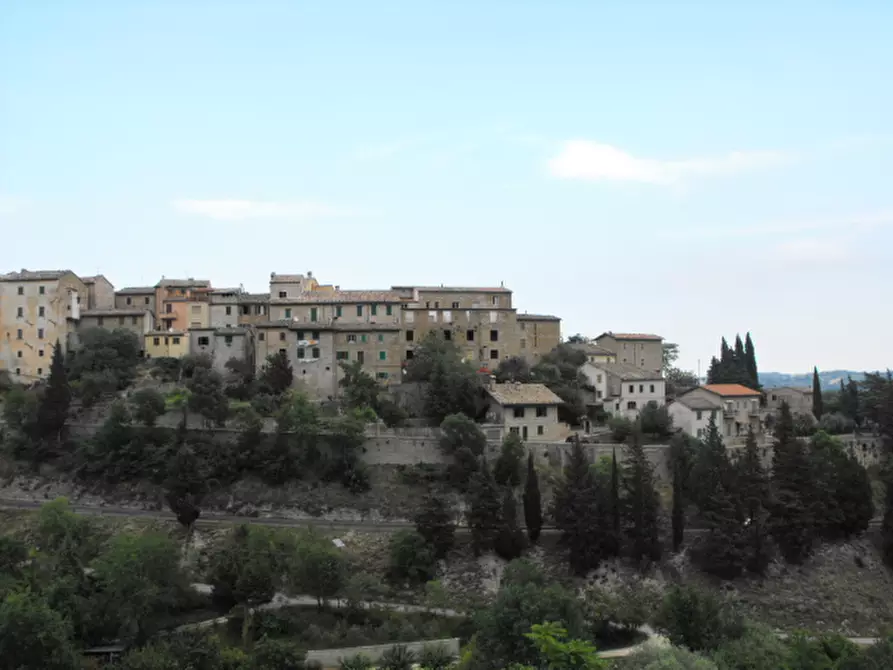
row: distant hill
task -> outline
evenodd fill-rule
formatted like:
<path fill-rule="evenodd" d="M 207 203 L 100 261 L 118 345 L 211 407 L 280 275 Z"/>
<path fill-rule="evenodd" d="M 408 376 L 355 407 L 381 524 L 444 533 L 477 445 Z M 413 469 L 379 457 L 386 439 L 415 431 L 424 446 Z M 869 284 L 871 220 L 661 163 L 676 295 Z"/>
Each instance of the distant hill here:
<path fill-rule="evenodd" d="M 786 386 L 801 387 L 812 387 L 813 373 L 793 374 L 774 372 L 760 372 L 759 376 L 762 387 L 767 388 Z M 831 371 L 820 371 L 819 376 L 821 384 L 823 390 L 837 389 L 840 385 L 841 380 L 846 381 L 849 376 L 855 381 L 861 381 L 864 377 L 864 373 L 850 370 L 833 370 Z"/>

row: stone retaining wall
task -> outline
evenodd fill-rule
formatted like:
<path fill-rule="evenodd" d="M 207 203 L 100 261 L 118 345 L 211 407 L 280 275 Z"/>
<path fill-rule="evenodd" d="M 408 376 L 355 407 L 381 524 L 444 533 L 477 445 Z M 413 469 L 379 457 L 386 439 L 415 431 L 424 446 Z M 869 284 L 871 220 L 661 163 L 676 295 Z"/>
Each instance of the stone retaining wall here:
<path fill-rule="evenodd" d="M 394 643 L 337 649 L 311 650 L 306 653 L 306 662 L 315 662 L 321 664 L 323 668 L 338 668 L 342 659 L 350 658 L 360 654 L 364 655 L 374 662 L 378 660 L 385 652 L 396 646 L 404 646 L 417 657 L 427 647 L 441 647 L 454 658 L 458 658 L 460 649 L 460 642 L 458 638 L 411 642 L 407 643 Z"/>

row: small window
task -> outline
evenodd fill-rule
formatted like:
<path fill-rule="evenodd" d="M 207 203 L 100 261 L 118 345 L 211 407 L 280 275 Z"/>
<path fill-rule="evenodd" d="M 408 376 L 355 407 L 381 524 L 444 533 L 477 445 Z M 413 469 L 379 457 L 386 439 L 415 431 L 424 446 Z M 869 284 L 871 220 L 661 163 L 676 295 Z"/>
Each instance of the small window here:
<path fill-rule="evenodd" d="M 23 330 L 21 329 L 17 329 L 17 339 L 19 340 L 23 339 Z"/>
<path fill-rule="evenodd" d="M 644 384 L 640 384 L 639 387 L 639 394 L 644 393 Z"/>
<path fill-rule="evenodd" d="M 167 303 L 165 306 L 165 312 L 169 314 L 172 313 L 172 305 L 171 303 Z"/>
<path fill-rule="evenodd" d="M 199 305 L 192 305 L 191 308 L 191 312 L 194 314 L 200 314 L 201 312 L 201 306 Z"/>
<path fill-rule="evenodd" d="M 697 410 L 696 413 L 696 420 L 701 421 L 702 419 L 702 412 L 701 410 Z"/>
<path fill-rule="evenodd" d="M 125 322 L 125 318 L 123 316 L 119 316 L 121 317 L 118 317 L 118 324 L 123 326 Z"/>
<path fill-rule="evenodd" d="M 104 317 L 98 317 L 97 320 L 97 325 L 101 327 L 102 326 L 104 325 Z"/>
<path fill-rule="evenodd" d="M 443 336 L 445 341 L 451 341 L 451 337 L 452 333 L 451 330 L 447 329 L 443 331 Z"/>
<path fill-rule="evenodd" d="M 198 337 L 198 345 L 201 346 L 208 346 L 209 344 L 209 337 L 207 336 L 202 336 Z"/>
<path fill-rule="evenodd" d="M 495 349 L 491 349 L 490 352 L 490 359 L 493 360 L 498 360 L 499 356 L 499 352 Z"/>
<path fill-rule="evenodd" d="M 697 436 L 698 438 L 702 438 L 704 433 L 704 429 L 702 428 L 698 428 L 697 431 Z"/>
<path fill-rule="evenodd" d="M 286 349 L 279 349 L 279 354 L 286 355 L 287 353 Z"/>
<path fill-rule="evenodd" d="M 287 292 L 285 291 L 279 291 L 278 293 L 278 297 L 281 298 L 286 298 L 287 296 Z"/>
<path fill-rule="evenodd" d="M 380 333 L 377 337 L 379 343 L 383 343 L 384 341 L 384 335 Z"/>
<path fill-rule="evenodd" d="M 180 343 L 180 338 L 175 336 L 174 338 L 173 336 L 173 344 L 175 345 L 179 345 Z"/>
<path fill-rule="evenodd" d="M 490 330 L 490 341 L 493 342 L 497 342 L 499 338 L 498 335 L 498 330 Z"/>
<path fill-rule="evenodd" d="M 232 307 L 228 305 L 228 306 L 225 307 L 225 313 L 228 317 L 229 316 L 232 314 Z"/>
<path fill-rule="evenodd" d="M 23 307 L 18 307 L 17 310 L 17 316 L 18 318 L 22 318 L 24 314 L 24 312 Z"/>
<path fill-rule="evenodd" d="M 470 329 L 466 331 L 466 340 L 469 342 L 474 342 L 475 340 L 475 331 L 471 329 Z"/>
<path fill-rule="evenodd" d="M 512 427 L 510 427 L 510 433 L 515 435 L 519 435 L 520 433 L 520 428 L 516 426 Z"/>
<path fill-rule="evenodd" d="M 406 360 L 410 360 L 413 359 L 414 355 L 414 351 L 410 349 L 411 350 L 406 350 L 405 357 Z"/>
<path fill-rule="evenodd" d="M 284 313 L 284 318 L 287 319 L 291 319 L 292 315 L 292 311 L 291 308 L 285 308 Z"/>
<path fill-rule="evenodd" d="M 233 337 L 230 335 L 225 335 L 224 337 L 224 341 L 226 346 L 231 346 L 233 341 Z"/>
<path fill-rule="evenodd" d="M 522 349 L 526 349 L 526 339 L 523 339 L 523 337 L 520 341 L 520 348 Z"/>
<path fill-rule="evenodd" d="M 132 305 L 132 299 L 131 297 L 127 297 L 126 300 L 126 305 Z"/>
<path fill-rule="evenodd" d="M 439 301 L 435 301 L 434 306 L 435 309 L 439 309 Z"/>
<path fill-rule="evenodd" d="M 387 359 L 387 352 L 385 351 L 380 351 L 379 354 L 379 360 L 382 361 L 386 361 Z"/>
<path fill-rule="evenodd" d="M 777 395 L 773 393 L 771 397 L 772 401 L 776 401 L 777 399 Z"/>
<path fill-rule="evenodd" d="M 19 296 L 24 295 L 24 288 L 23 286 L 19 286 L 17 289 L 17 292 Z"/>
<path fill-rule="evenodd" d="M 376 304 L 372 304 L 370 308 L 371 317 L 372 316 L 376 316 L 377 314 L 377 306 Z"/>
<path fill-rule="evenodd" d="M 21 374 L 21 368 L 16 368 L 15 372 L 17 376 Z"/>
<path fill-rule="evenodd" d="M 655 386 L 654 384 L 650 384 L 650 393 L 655 393 Z"/>
<path fill-rule="evenodd" d="M 302 346 L 297 349 L 297 358 L 300 359 L 304 359 L 305 357 L 305 350 Z"/>
<path fill-rule="evenodd" d="M 336 354 L 336 360 L 348 360 L 349 358 L 349 353 L 346 351 L 337 351 Z"/>
<path fill-rule="evenodd" d="M 131 318 L 131 324 L 134 325 L 138 325 L 138 317 L 134 316 L 132 317 Z"/>
<path fill-rule="evenodd" d="M 45 295 L 45 286 L 41 285 L 40 287 L 39 285 L 39 295 Z"/>
<path fill-rule="evenodd" d="M 413 342 L 414 340 L 414 331 L 412 330 L 407 330 L 405 333 L 405 340 L 408 342 Z"/>
<path fill-rule="evenodd" d="M 43 328 L 39 328 L 38 331 L 38 339 L 40 339 L 40 340 L 44 339 L 44 330 Z"/>
<path fill-rule="evenodd" d="M 602 376 L 601 374 L 597 374 L 596 379 L 597 383 L 602 383 Z"/>
<path fill-rule="evenodd" d="M 320 358 L 320 348 L 317 347 L 313 347 L 311 353 L 313 358 L 316 359 Z"/>
<path fill-rule="evenodd" d="M 318 319 L 318 308 L 314 307 L 312 307 L 310 311 L 310 321 L 315 323 Z"/>
<path fill-rule="evenodd" d="M 150 299 L 149 297 L 145 297 L 144 299 L 144 303 L 145 305 L 149 305 L 150 303 Z"/>
<path fill-rule="evenodd" d="M 301 341 L 305 339 L 305 335 L 304 331 L 300 330 L 299 330 L 297 331 L 296 332 L 296 336 L 297 340 Z"/>
<path fill-rule="evenodd" d="M 355 334 L 347 334 L 346 339 L 347 343 L 356 343 L 357 339 L 357 335 Z"/>
<path fill-rule="evenodd" d="M 44 357 L 44 350 L 42 349 L 38 351 L 38 356 L 40 357 Z"/>
<path fill-rule="evenodd" d="M 548 415 L 548 408 L 546 407 L 537 407 L 536 410 L 536 416 L 540 418 L 547 417 Z"/>
<path fill-rule="evenodd" d="M 23 353 L 20 349 L 18 352 L 17 350 L 17 356 L 18 358 L 22 358 L 23 357 Z"/>
<path fill-rule="evenodd" d="M 155 346 L 159 346 L 160 344 L 160 337 L 154 337 L 153 340 L 153 345 Z"/>
<path fill-rule="evenodd" d="M 258 340 L 261 341 L 265 341 L 265 333 L 261 332 L 258 335 Z"/>
<path fill-rule="evenodd" d="M 319 341 L 320 337 L 320 331 L 312 331 L 311 335 L 311 339 Z"/>
<path fill-rule="evenodd" d="M 634 385 L 630 384 L 629 387 L 629 392 L 630 394 L 634 393 Z"/>
<path fill-rule="evenodd" d="M 363 343 L 366 343 L 367 341 L 367 336 L 366 334 L 362 334 L 360 337 L 360 341 Z"/>
<path fill-rule="evenodd" d="M 356 314 L 359 318 L 363 316 L 363 306 L 361 305 L 357 305 L 356 308 Z"/>
<path fill-rule="evenodd" d="M 393 312 L 393 310 L 392 305 L 386 305 L 386 315 L 388 316 L 392 316 Z M 380 373 L 385 375 L 388 373 Z"/>
<path fill-rule="evenodd" d="M 37 373 L 38 375 L 42 375 L 43 371 L 43 369 L 41 368 L 37 368 Z"/>
<path fill-rule="evenodd" d="M 629 401 L 627 404 L 627 409 L 630 410 L 635 410 L 637 406 L 636 402 L 634 401 Z"/>
<path fill-rule="evenodd" d="M 437 322 L 438 318 L 437 315 L 437 311 L 428 311 L 428 315 L 429 321 L 436 322 Z"/>
<path fill-rule="evenodd" d="M 460 303 L 458 302 L 452 302 L 451 306 L 453 310 L 454 309 L 459 309 L 460 307 Z"/>
<path fill-rule="evenodd" d="M 285 341 L 286 339 L 286 333 L 284 332 L 280 332 L 279 335 L 279 340 L 281 341 Z"/>
<path fill-rule="evenodd" d="M 365 352 L 361 350 L 362 351 L 357 351 L 356 359 L 358 363 L 362 364 L 361 365 L 365 363 Z"/>
<path fill-rule="evenodd" d="M 544 435 L 544 426 L 540 425 L 538 425 L 537 428 L 537 435 L 541 436 Z"/>
<path fill-rule="evenodd" d="M 444 323 L 451 323 L 452 321 L 452 312 L 449 310 L 444 310 L 442 314 L 443 318 Z"/>
<path fill-rule="evenodd" d="M 514 418 L 524 418 L 525 414 L 525 408 L 523 407 L 514 407 L 513 410 L 513 414 Z"/>
<path fill-rule="evenodd" d="M 377 379 L 386 380 L 390 377 L 388 372 L 378 372 L 377 371 L 376 376 Z"/>
<path fill-rule="evenodd" d="M 343 309 L 340 305 L 335 307 L 335 316 L 338 318 L 342 317 L 343 311 Z"/>

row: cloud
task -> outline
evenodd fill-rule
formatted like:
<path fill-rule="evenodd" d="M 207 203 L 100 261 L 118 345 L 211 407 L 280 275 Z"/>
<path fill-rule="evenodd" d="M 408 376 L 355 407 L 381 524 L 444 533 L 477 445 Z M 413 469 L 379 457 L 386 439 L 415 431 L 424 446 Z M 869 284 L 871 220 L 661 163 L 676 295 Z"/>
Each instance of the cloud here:
<path fill-rule="evenodd" d="M 358 210 L 309 201 L 285 202 L 260 201 L 229 199 L 213 200 L 182 199 L 173 201 L 172 206 L 180 212 L 219 220 L 230 221 L 250 219 L 281 219 L 285 218 L 298 219 L 313 219 L 352 216 L 359 214 Z"/>
<path fill-rule="evenodd" d="M 611 145 L 585 140 L 565 141 L 559 153 L 550 159 L 547 164 L 550 174 L 558 178 L 588 181 L 621 181 L 661 185 L 677 185 L 693 177 L 727 175 L 773 167 L 790 161 L 792 157 L 782 152 L 772 151 L 738 151 L 714 158 L 699 158 L 680 160 L 665 160 L 637 157 Z"/>

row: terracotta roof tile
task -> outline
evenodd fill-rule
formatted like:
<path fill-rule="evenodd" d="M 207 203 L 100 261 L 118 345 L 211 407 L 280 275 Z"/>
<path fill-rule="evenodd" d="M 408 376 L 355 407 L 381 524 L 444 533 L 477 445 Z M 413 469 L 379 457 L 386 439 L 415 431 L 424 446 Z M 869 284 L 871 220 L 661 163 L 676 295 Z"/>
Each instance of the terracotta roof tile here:
<path fill-rule="evenodd" d="M 21 281 L 36 280 L 51 281 L 59 279 L 72 271 L 68 270 L 32 271 L 23 268 L 21 271 L 8 273 L 4 275 L 0 275 L 0 281 Z"/>
<path fill-rule="evenodd" d="M 555 405 L 563 403 L 562 399 L 543 384 L 525 384 L 508 382 L 501 384 L 493 384 L 486 389 L 489 395 L 498 403 L 503 406 L 518 405 Z"/>
<path fill-rule="evenodd" d="M 749 388 L 739 384 L 709 384 L 700 387 L 723 397 L 760 396 L 760 392 Z"/>

